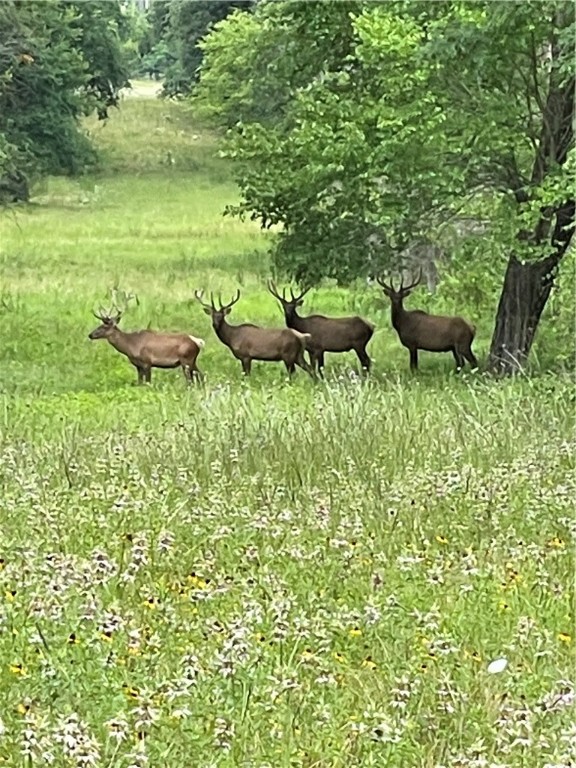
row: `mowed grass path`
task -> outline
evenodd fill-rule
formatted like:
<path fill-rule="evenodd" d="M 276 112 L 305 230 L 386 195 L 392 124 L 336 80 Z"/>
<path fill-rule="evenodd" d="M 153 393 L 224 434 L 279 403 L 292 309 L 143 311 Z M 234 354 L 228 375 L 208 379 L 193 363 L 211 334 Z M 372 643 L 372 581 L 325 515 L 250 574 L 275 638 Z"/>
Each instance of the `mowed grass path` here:
<path fill-rule="evenodd" d="M 330 766 L 527 767 L 568 764 L 576 742 L 572 722 L 573 681 L 574 400 L 572 379 L 553 375 L 507 381 L 450 374 L 452 360 L 423 356 L 420 376 L 406 375 L 407 357 L 389 329 L 388 310 L 376 294 L 325 288 L 312 293 L 310 305 L 324 312 L 361 312 L 379 324 L 373 346 L 376 374 L 366 383 L 350 373 L 355 359 L 328 357 L 329 381 L 314 383 L 301 374 L 289 385 L 280 366 L 260 364 L 250 381 L 242 381 L 239 364 L 215 339 L 206 317 L 191 299 L 194 288 L 245 292 L 231 319 L 281 323 L 280 312 L 264 290 L 266 241 L 257 227 L 219 216 L 237 194 L 209 136 L 195 132 L 183 107 L 134 99 L 105 126 L 90 125 L 107 155 L 107 171 L 80 181 L 51 181 L 28 209 L 0 222 L 2 283 L 0 314 L 2 412 L 0 446 L 0 765 L 224 767 Z M 122 325 L 190 330 L 208 341 L 199 363 L 208 376 L 206 386 L 188 389 L 176 371 L 154 373 L 152 388 L 134 388 L 135 372 L 109 345 L 85 338 L 96 322 L 89 313 L 115 284 L 139 296 Z M 493 675 L 487 665 L 502 657 L 508 665 Z"/>

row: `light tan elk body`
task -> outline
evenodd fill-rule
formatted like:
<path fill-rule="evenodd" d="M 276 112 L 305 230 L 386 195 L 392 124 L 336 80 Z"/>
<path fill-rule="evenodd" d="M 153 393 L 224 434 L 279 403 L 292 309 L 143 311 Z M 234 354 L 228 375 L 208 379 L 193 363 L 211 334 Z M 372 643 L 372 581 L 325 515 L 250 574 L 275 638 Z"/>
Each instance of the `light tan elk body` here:
<path fill-rule="evenodd" d="M 313 375 L 313 371 L 304 358 L 304 350 L 311 335 L 287 328 L 277 329 L 264 328 L 251 324 L 231 325 L 225 319 L 240 297 L 240 291 L 238 290 L 235 298 L 229 304 L 223 304 L 220 298 L 218 308 L 211 293 L 211 304 L 205 303 L 202 299 L 203 293 L 196 291 L 194 296 L 201 304 L 205 313 L 211 316 L 214 330 L 221 342 L 227 346 L 235 357 L 241 361 L 244 374 L 250 375 L 252 361 L 283 361 L 290 376 L 294 373 L 296 365 Z"/>
<path fill-rule="evenodd" d="M 467 360 L 474 369 L 479 365 L 471 347 L 476 331 L 474 326 L 459 316 L 443 316 L 431 315 L 421 310 L 407 311 L 403 306 L 403 301 L 420 282 L 422 277 L 421 272 L 416 281 L 404 287 L 402 279 L 399 289 L 395 289 L 392 283 L 386 284 L 380 277 L 376 279 L 391 302 L 391 313 L 392 325 L 398 334 L 400 341 L 410 352 L 410 368 L 415 371 L 418 366 L 418 350 L 437 352 L 452 352 L 456 363 L 456 369 L 460 370 Z"/>
<path fill-rule="evenodd" d="M 181 333 L 162 333 L 150 330 L 142 330 L 134 332 L 124 332 L 117 327 L 123 313 L 119 312 L 115 314 L 93 313 L 102 323 L 89 334 L 89 339 L 93 340 L 105 338 L 115 349 L 126 356 L 138 371 L 138 384 L 151 383 L 151 368 L 171 369 L 181 367 L 187 381 L 192 382 L 195 374 L 199 379 L 203 376 L 197 366 L 197 358 L 205 342 L 201 339 Z"/>
<path fill-rule="evenodd" d="M 303 303 L 303 298 L 309 289 L 296 296 L 290 288 L 291 299 L 287 299 L 284 288 L 281 295 L 271 280 L 268 285 L 268 290 L 281 304 L 284 312 L 286 324 L 289 328 L 312 335 L 307 347 L 312 365 L 323 377 L 324 357 L 325 352 L 346 352 L 352 350 L 356 352 L 363 369 L 369 371 L 371 362 L 366 350 L 366 346 L 372 337 L 375 327 L 372 323 L 368 322 L 357 316 L 352 317 L 332 318 L 321 315 L 299 316 L 297 310 Z"/>

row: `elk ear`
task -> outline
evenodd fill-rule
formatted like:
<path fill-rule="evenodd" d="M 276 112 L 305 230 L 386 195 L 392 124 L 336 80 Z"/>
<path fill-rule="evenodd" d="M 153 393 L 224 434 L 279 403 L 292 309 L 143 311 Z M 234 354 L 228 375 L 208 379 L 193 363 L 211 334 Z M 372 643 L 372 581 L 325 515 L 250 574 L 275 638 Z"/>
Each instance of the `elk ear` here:
<path fill-rule="evenodd" d="M 231 307 L 226 307 L 228 308 L 225 308 L 223 313 L 225 317 L 226 316 L 229 315 L 231 311 Z"/>
<path fill-rule="evenodd" d="M 299 299 L 296 303 L 296 306 L 299 307 L 303 305 L 304 301 L 303 299 Z"/>
<path fill-rule="evenodd" d="M 203 311 L 208 315 L 211 315 L 211 311 L 210 308 L 206 307 L 202 307 Z"/>

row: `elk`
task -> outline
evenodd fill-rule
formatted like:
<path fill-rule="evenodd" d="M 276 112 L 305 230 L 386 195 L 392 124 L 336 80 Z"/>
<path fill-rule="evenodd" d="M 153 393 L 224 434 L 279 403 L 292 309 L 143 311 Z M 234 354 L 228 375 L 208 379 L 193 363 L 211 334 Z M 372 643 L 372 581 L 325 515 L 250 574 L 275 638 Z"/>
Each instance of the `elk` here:
<path fill-rule="evenodd" d="M 220 341 L 227 346 L 235 357 L 241 361 L 244 375 L 250 375 L 252 361 L 283 361 L 290 377 L 294 372 L 297 365 L 313 376 L 313 370 L 304 358 L 304 351 L 311 335 L 287 328 L 276 329 L 264 328 L 251 324 L 231 325 L 225 319 L 241 296 L 238 289 L 235 298 L 227 304 L 223 304 L 219 295 L 219 307 L 217 307 L 212 292 L 210 296 L 210 304 L 203 302 L 203 291 L 195 291 L 195 298 L 202 306 L 205 313 L 211 316 L 213 328 Z"/>
<path fill-rule="evenodd" d="M 437 352 L 452 352 L 456 363 L 456 370 L 459 371 L 465 364 L 465 358 L 474 369 L 479 365 L 471 347 L 476 331 L 474 326 L 459 316 L 443 316 L 431 315 L 421 310 L 406 311 L 403 305 L 403 301 L 421 281 L 422 275 L 421 270 L 418 279 L 405 286 L 402 278 L 398 289 L 394 288 L 392 281 L 388 284 L 378 276 L 377 281 L 391 302 L 391 314 L 392 324 L 398 335 L 401 343 L 410 351 L 410 367 L 414 372 L 418 367 L 418 350 Z"/>
<path fill-rule="evenodd" d="M 197 358 L 204 343 L 202 339 L 182 333 L 162 333 L 151 330 L 143 330 L 132 332 L 124 332 L 118 327 L 123 311 L 103 311 L 92 313 L 102 323 L 88 335 L 89 340 L 106 339 L 118 351 L 126 356 L 138 371 L 138 384 L 151 383 L 151 368 L 171 369 L 180 366 L 187 381 L 191 383 L 196 375 L 200 380 L 203 376 L 196 363 Z"/>
<path fill-rule="evenodd" d="M 357 316 L 352 317 L 332 318 L 321 315 L 312 315 L 302 318 L 298 313 L 298 307 L 302 306 L 304 297 L 309 289 L 305 290 L 296 297 L 290 287 L 290 299 L 286 298 L 285 288 L 280 295 L 273 281 L 269 281 L 268 290 L 280 303 L 283 309 L 286 323 L 288 327 L 311 335 L 311 340 L 306 344 L 312 366 L 323 378 L 324 356 L 325 352 L 345 352 L 353 349 L 358 357 L 363 369 L 369 372 L 371 361 L 365 349 L 372 336 L 375 328 L 373 324 Z"/>

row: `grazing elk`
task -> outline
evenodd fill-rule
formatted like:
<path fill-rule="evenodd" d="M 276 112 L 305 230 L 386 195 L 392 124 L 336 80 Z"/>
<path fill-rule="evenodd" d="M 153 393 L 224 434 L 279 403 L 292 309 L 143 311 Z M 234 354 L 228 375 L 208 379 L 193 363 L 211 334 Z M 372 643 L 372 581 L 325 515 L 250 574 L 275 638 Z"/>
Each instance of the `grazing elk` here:
<path fill-rule="evenodd" d="M 365 348 L 372 337 L 375 328 L 373 324 L 357 316 L 352 317 L 332 318 L 321 315 L 313 315 L 302 317 L 298 315 L 298 307 L 302 306 L 304 297 L 309 289 L 296 296 L 290 288 L 291 299 L 287 299 L 283 288 L 281 296 L 272 280 L 268 282 L 268 291 L 281 303 L 284 313 L 287 327 L 312 335 L 307 347 L 313 369 L 318 369 L 319 374 L 323 377 L 324 357 L 325 352 L 345 352 L 354 349 L 364 370 L 369 371 L 371 362 Z"/>
<path fill-rule="evenodd" d="M 437 352 L 453 352 L 457 371 L 463 367 L 465 358 L 474 369 L 479 365 L 471 347 L 476 331 L 475 327 L 462 318 L 455 316 L 435 316 L 421 310 L 406 311 L 403 306 L 403 301 L 420 282 L 423 275 L 420 270 L 418 278 L 405 287 L 401 278 L 400 288 L 395 289 L 392 283 L 387 284 L 378 276 L 377 281 L 390 300 L 392 324 L 398 334 L 400 341 L 410 352 L 410 370 L 418 370 L 418 350 Z"/>
<path fill-rule="evenodd" d="M 199 353 L 204 344 L 204 340 L 182 333 L 162 333 L 150 330 L 142 330 L 134 332 L 124 332 L 118 328 L 118 324 L 122 316 L 122 311 L 93 313 L 102 324 L 89 334 L 89 339 L 94 340 L 105 338 L 116 350 L 125 355 L 136 368 L 138 373 L 138 384 L 151 383 L 151 368 L 171 369 L 180 366 L 188 382 L 192 382 L 195 375 L 202 379 L 202 374 L 196 364 Z"/>
<path fill-rule="evenodd" d="M 230 325 L 225 319 L 240 297 L 240 290 L 229 304 L 223 304 L 219 296 L 219 309 L 215 304 L 213 293 L 210 294 L 211 301 L 209 305 L 202 300 L 203 291 L 195 291 L 195 297 L 202 306 L 205 313 L 211 316 L 214 330 L 221 342 L 228 346 L 234 356 L 241 361 L 244 374 L 250 375 L 252 360 L 267 361 L 283 361 L 290 376 L 294 373 L 296 365 L 313 375 L 313 370 L 304 358 L 304 350 L 311 335 L 287 328 L 277 329 L 263 328 L 252 324 Z"/>

